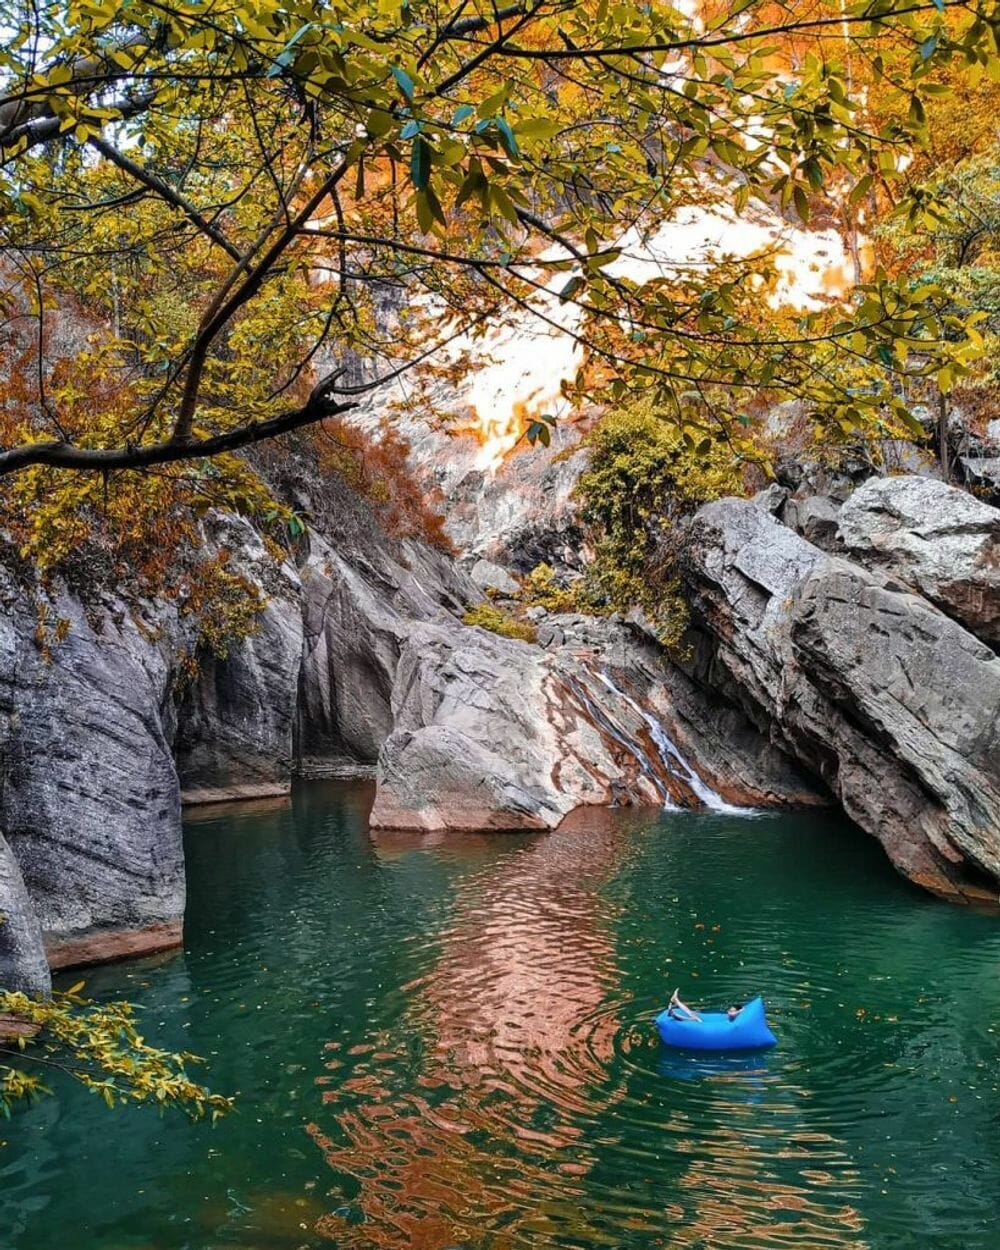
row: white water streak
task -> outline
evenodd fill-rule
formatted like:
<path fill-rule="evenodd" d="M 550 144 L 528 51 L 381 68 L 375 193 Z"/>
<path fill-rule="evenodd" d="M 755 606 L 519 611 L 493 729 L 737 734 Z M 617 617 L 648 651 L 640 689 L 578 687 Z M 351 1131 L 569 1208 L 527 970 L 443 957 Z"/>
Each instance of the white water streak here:
<path fill-rule="evenodd" d="M 728 803 L 701 778 L 691 766 L 671 739 L 660 722 L 650 714 L 635 700 L 618 688 L 606 672 L 600 672 L 596 675 L 610 690 L 621 698 L 640 715 L 649 728 L 650 734 L 659 751 L 662 762 L 669 773 L 679 773 L 696 797 L 709 809 L 718 813 L 746 815 L 754 809 L 738 807 Z"/>

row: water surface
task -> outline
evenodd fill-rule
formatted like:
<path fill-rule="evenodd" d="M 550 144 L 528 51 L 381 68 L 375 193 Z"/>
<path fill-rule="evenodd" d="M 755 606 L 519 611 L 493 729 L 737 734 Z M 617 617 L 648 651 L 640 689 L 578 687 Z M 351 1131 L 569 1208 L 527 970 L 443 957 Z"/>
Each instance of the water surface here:
<path fill-rule="evenodd" d="M 206 1056 L 212 1087 L 238 1095 L 239 1111 L 215 1128 L 134 1108 L 108 1113 L 94 1096 L 69 1084 L 0 1130 L 0 1246 L 10 1250 L 311 1250 L 330 1246 L 486 1250 L 680 1247 L 993 1247 L 1000 1186 L 1000 1101 L 998 1071 L 1000 920 L 926 899 L 896 877 L 872 841 L 834 816 L 594 812 L 575 829 L 547 836 L 419 838 L 368 835 L 362 787 L 303 786 L 288 805 L 218 808 L 188 826 L 189 897 L 184 954 L 92 973 L 89 992 L 124 995 L 143 1006 L 147 1035 Z M 676 984 L 688 1001 L 712 1007 L 764 992 L 780 1046 L 768 1054 L 718 1061 L 673 1056 L 659 1047 L 649 1023 Z"/>

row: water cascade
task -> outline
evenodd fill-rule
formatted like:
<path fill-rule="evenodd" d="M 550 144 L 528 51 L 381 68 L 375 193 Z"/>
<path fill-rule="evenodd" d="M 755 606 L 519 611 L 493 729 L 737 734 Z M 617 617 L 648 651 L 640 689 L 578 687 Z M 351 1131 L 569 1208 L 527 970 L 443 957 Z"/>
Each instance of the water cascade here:
<path fill-rule="evenodd" d="M 642 772 L 649 780 L 660 796 L 664 809 L 679 810 L 679 805 L 673 801 L 666 786 L 651 767 L 646 754 L 641 745 L 608 715 L 607 711 L 591 698 L 582 684 L 569 679 L 567 684 L 591 717 L 609 736 L 635 758 Z"/>
<path fill-rule="evenodd" d="M 650 735 L 657 747 L 663 766 L 669 774 L 678 775 L 687 785 L 704 806 L 713 811 L 728 814 L 745 814 L 750 810 L 729 804 L 697 774 L 668 735 L 660 722 L 650 714 L 634 699 L 618 687 L 606 672 L 600 671 L 596 675 L 604 685 L 636 711 L 649 728 Z M 676 806 L 670 802 L 666 806 Z"/>

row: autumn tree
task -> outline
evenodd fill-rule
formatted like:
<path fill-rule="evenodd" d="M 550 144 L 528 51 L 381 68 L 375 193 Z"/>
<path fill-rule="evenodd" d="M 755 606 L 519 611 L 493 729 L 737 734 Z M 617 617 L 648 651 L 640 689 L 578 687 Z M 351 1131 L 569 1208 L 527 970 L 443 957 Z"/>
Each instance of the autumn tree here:
<path fill-rule="evenodd" d="M 660 408 L 697 432 L 734 439 L 746 392 L 759 385 L 806 395 L 818 412 L 847 425 L 899 401 L 885 362 L 907 369 L 897 344 L 921 345 L 923 369 L 969 346 L 941 342 L 932 299 L 880 277 L 860 292 L 851 313 L 772 336 L 748 310 L 759 306 L 760 265 L 633 275 L 621 261 L 685 203 L 763 201 L 808 218 L 811 200 L 834 175 L 862 188 L 874 168 L 891 171 L 925 128 L 924 94 L 936 65 L 977 66 L 995 56 L 996 3 L 874 1 L 839 10 L 750 3 L 689 16 L 667 5 L 533 0 L 503 6 L 364 0 L 350 4 L 62 0 L 15 9 L 0 56 L 0 212 L 7 364 L 0 429 L 0 474 L 42 466 L 109 472 L 219 455 L 341 413 L 389 379 L 512 314 L 555 318 L 579 339 L 585 356 L 577 387 L 606 397 L 653 390 Z M 884 94 L 898 106 L 876 132 L 861 124 L 844 61 L 890 44 L 899 53 Z M 72 353 L 59 355 L 57 315 L 73 307 L 90 331 Z M 774 48 L 795 42 L 802 52 L 776 73 Z M 859 369 L 845 382 L 828 358 L 845 352 Z"/>

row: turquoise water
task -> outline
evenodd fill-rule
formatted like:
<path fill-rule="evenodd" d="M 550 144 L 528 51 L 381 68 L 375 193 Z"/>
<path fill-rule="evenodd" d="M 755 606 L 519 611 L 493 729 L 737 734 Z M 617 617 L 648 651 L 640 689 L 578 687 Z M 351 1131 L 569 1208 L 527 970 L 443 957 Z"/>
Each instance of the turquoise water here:
<path fill-rule="evenodd" d="M 215 809 L 187 829 L 190 889 L 184 954 L 92 973 L 89 992 L 125 995 L 144 1006 L 146 1034 L 207 1056 L 210 1084 L 238 1096 L 239 1111 L 215 1128 L 136 1109 L 107 1113 L 94 1096 L 72 1085 L 0 1129 L 0 1245 L 6 1250 L 300 1250 L 325 1246 L 498 1250 L 523 1247 L 993 1247 L 1000 1190 L 1000 920 L 926 899 L 895 876 L 874 844 L 839 818 L 806 814 L 754 817 L 595 812 L 575 830 L 548 836 L 420 838 L 368 836 L 364 788 L 308 786 L 284 806 Z M 688 1001 L 713 1006 L 763 991 L 780 1044 L 774 1052 L 725 1062 L 673 1057 L 658 1046 L 649 1021 L 676 984 Z"/>

